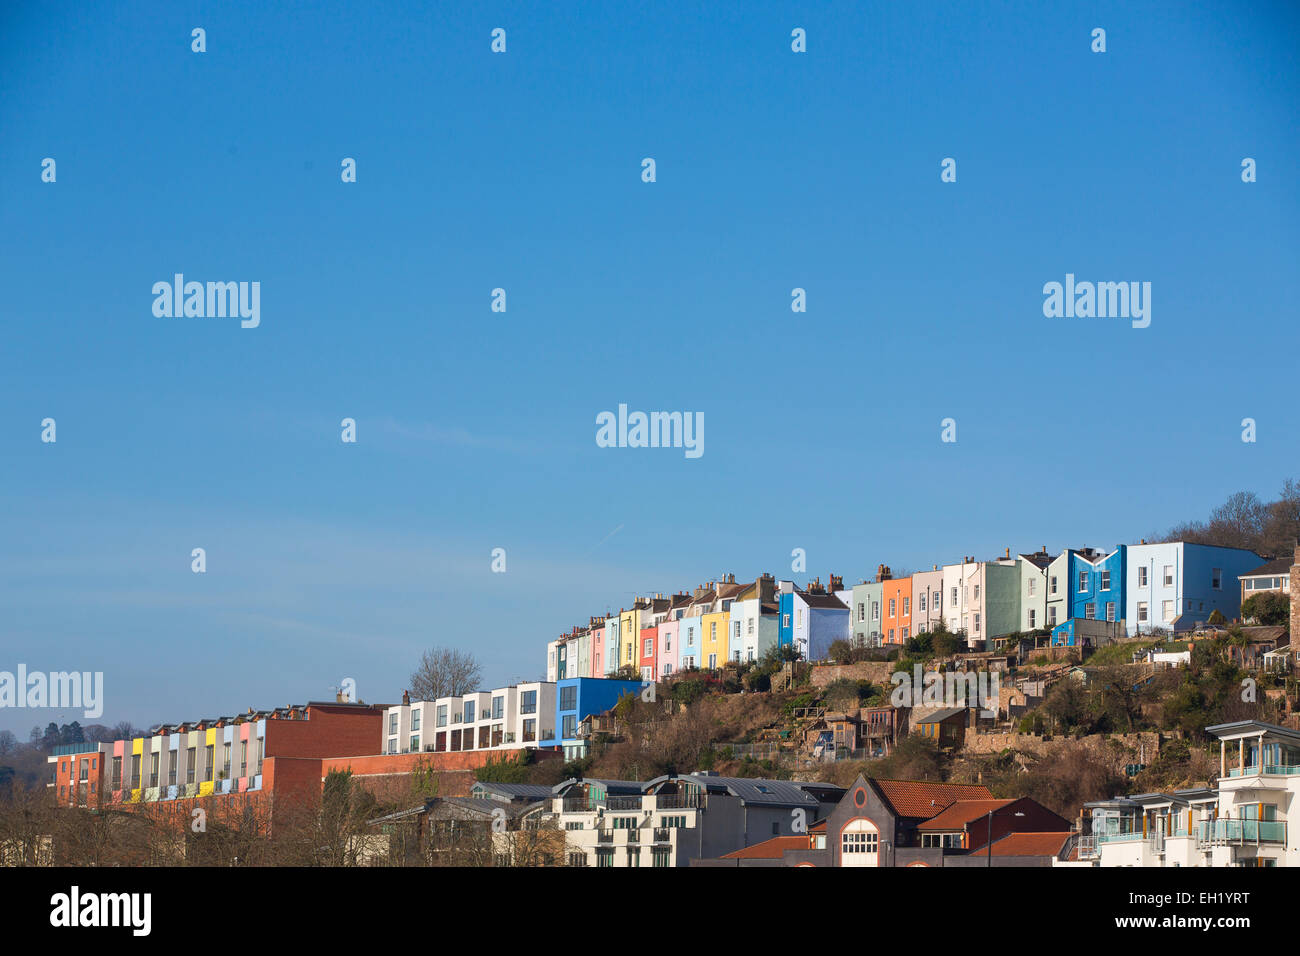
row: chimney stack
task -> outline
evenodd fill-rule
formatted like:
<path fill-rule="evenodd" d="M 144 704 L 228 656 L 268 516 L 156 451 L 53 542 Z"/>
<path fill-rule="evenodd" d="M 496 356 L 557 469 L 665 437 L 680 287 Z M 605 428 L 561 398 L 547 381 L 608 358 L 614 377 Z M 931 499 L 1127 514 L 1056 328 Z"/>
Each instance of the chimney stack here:
<path fill-rule="evenodd" d="M 1300 543 L 1295 549 L 1293 564 L 1290 570 L 1290 647 L 1294 650 L 1300 649 Z"/>

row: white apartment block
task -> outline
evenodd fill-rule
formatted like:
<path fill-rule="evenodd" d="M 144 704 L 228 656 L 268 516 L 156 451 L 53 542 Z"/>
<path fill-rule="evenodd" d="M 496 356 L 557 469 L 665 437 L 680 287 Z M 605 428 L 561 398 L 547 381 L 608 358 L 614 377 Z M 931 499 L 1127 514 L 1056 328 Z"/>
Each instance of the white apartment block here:
<path fill-rule="evenodd" d="M 514 750 L 556 745 L 557 688 L 555 682 L 528 682 L 497 689 L 428 701 L 415 701 L 386 708 L 384 719 L 384 752 L 392 754 L 422 752 L 436 753 L 475 750 Z"/>
<path fill-rule="evenodd" d="M 1100 866 L 1201 867 L 1264 867 L 1300 865 L 1300 827 L 1288 826 L 1300 817 L 1300 732 L 1257 721 L 1241 721 L 1205 728 L 1220 741 L 1220 776 L 1213 787 L 1175 791 L 1171 794 L 1145 794 L 1086 804 L 1090 832 L 1079 837 L 1078 860 Z"/>
<path fill-rule="evenodd" d="M 831 810 L 844 793 L 842 788 L 825 784 L 741 778 L 726 778 L 703 772 L 687 775 L 661 777 L 645 782 L 586 779 L 569 780 L 555 788 L 551 809 L 566 840 L 566 865 L 578 867 L 687 867 L 693 859 L 715 858 L 772 837 L 800 834 Z"/>

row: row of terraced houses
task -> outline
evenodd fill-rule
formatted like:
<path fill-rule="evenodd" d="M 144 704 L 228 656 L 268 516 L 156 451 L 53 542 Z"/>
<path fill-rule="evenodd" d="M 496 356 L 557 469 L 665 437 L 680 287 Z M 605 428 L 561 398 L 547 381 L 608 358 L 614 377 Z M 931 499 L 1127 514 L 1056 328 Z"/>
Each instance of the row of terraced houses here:
<path fill-rule="evenodd" d="M 1270 590 L 1294 595 L 1300 587 L 1300 556 L 1261 564 L 1254 553 L 1179 543 L 1122 547 L 1105 556 L 1088 550 L 1025 554 L 986 562 L 966 561 L 895 581 L 882 566 L 874 582 L 845 589 L 837 576 L 804 588 L 766 576 L 738 585 L 732 575 L 687 594 L 647 598 L 551 645 L 547 679 L 431 700 L 368 705 L 343 698 L 163 725 L 133 739 L 59 748 L 49 759 L 60 806 L 164 806 L 184 812 L 197 802 L 256 803 L 318 799 L 328 773 L 345 769 L 361 781 L 406 780 L 421 767 L 464 774 L 511 751 L 530 750 L 536 760 L 584 757 L 593 736 L 611 729 L 609 711 L 623 696 L 644 691 L 647 678 L 732 660 L 754 660 L 771 646 L 793 646 L 815 658 L 832 640 L 860 633 L 887 645 L 932 625 L 936 609 L 952 630 L 966 629 L 971 645 L 988 647 L 997 634 L 974 638 L 972 617 L 1014 603 L 1023 630 L 1062 592 L 1073 618 L 1058 613 L 1053 638 L 1083 640 L 1090 624 L 1118 625 L 1118 632 L 1144 632 L 1150 620 L 1129 621 L 1108 608 L 1164 606 L 1161 624 L 1173 632 L 1217 611 L 1235 618 L 1243 596 Z M 1068 822 L 1028 799 L 997 800 L 982 786 L 862 779 L 847 790 L 817 783 L 719 777 L 704 770 L 645 782 L 571 779 L 553 788 L 477 784 L 463 795 L 436 797 L 378 824 L 386 829 L 411 820 L 434 827 L 489 818 L 503 804 L 515 826 L 542 826 L 564 835 L 564 863 L 574 866 L 972 865 L 1151 866 L 1296 865 L 1300 858 L 1300 732 L 1244 720 L 1206 729 L 1221 741 L 1220 772 L 1214 784 L 1201 789 L 1119 797 L 1086 805 L 1079 820 Z M 605 653 L 640 659 L 641 680 L 605 677 Z M 1009 569 L 1020 582 L 1007 590 L 997 579 Z M 1299 634 L 1297 601 L 1291 601 L 1291 635 Z M 625 633 L 651 642 L 626 649 Z"/>
<path fill-rule="evenodd" d="M 774 647 L 791 646 L 806 660 L 826 660 L 832 642 L 849 639 L 870 647 L 897 645 L 942 623 L 949 631 L 963 633 L 971 650 L 993 650 L 1006 635 L 1050 630 L 1052 644 L 1073 646 L 1106 636 L 1130 636 L 1157 631 L 1188 632 L 1218 610 L 1228 621 L 1236 618 L 1248 584 L 1289 591 L 1289 571 L 1277 572 L 1254 551 L 1184 542 L 1140 543 L 1104 552 L 1084 547 L 1050 554 L 1047 549 L 984 560 L 969 558 L 896 578 L 881 564 L 872 580 L 848 587 L 833 573 L 824 584 L 819 577 L 803 586 L 765 574 L 751 583 L 738 583 L 731 573 L 686 592 L 638 597 L 629 608 L 590 619 L 547 645 L 547 680 L 613 675 L 633 668 L 643 680 L 659 680 L 686 669 L 716 669 L 727 663 L 757 661 Z"/>

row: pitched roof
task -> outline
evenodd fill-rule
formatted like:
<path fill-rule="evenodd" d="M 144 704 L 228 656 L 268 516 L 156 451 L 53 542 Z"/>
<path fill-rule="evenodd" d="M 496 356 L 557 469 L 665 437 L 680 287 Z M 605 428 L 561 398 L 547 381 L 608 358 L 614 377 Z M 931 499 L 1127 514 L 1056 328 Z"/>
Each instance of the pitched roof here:
<path fill-rule="evenodd" d="M 914 722 L 919 726 L 924 724 L 940 723 L 960 714 L 965 715 L 968 709 L 967 707 L 957 707 L 939 710 L 918 719 Z"/>
<path fill-rule="evenodd" d="M 727 854 L 723 854 L 722 859 L 781 859 L 786 850 L 793 850 L 808 849 L 809 841 L 807 836 L 778 836 Z"/>
<path fill-rule="evenodd" d="M 1007 799 L 978 799 L 974 800 L 958 800 L 941 812 L 920 825 L 917 830 L 941 830 L 945 831 L 962 830 L 971 821 L 987 817 L 988 813 L 1003 808 L 1015 801 Z"/>
<path fill-rule="evenodd" d="M 995 841 L 987 852 L 994 856 L 1058 856 L 1072 835 L 1068 832 L 1015 832 Z"/>
<path fill-rule="evenodd" d="M 730 794 L 751 805 L 759 804 L 816 808 L 820 802 L 819 796 L 833 800 L 845 793 L 842 787 L 823 783 L 752 778 L 726 777 L 696 773 L 679 776 L 675 779 L 699 786 L 709 792 Z M 654 785 L 674 778 L 666 776 L 651 781 L 646 785 L 647 789 Z"/>
<path fill-rule="evenodd" d="M 1282 575 L 1288 573 L 1293 561 L 1291 557 L 1273 559 L 1254 569 L 1239 575 L 1239 577 L 1268 576 Z"/>
<path fill-rule="evenodd" d="M 926 819 L 934 817 L 959 800 L 993 800 L 993 795 L 989 789 L 982 785 L 940 783 L 936 782 L 889 780 L 875 779 L 873 783 L 898 816 Z"/>
<path fill-rule="evenodd" d="M 837 610 L 848 610 L 847 606 L 837 597 L 833 594 L 815 594 L 803 592 L 799 592 L 800 597 L 810 608 L 829 608 Z"/>

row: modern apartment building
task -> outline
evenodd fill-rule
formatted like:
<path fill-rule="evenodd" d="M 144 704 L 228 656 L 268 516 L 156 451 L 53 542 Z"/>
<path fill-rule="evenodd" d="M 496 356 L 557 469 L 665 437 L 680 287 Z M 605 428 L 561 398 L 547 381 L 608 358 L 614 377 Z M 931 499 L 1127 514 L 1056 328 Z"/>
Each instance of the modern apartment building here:
<path fill-rule="evenodd" d="M 374 753 L 380 738 L 385 707 L 337 701 L 318 702 L 157 727 L 152 733 L 136 738 L 74 748 L 60 748 L 47 760 L 55 768 L 53 786 L 60 806 L 98 806 L 108 804 L 136 804 L 220 796 L 265 795 L 283 799 L 314 799 L 320 795 L 321 759 Z"/>
<path fill-rule="evenodd" d="M 1171 794 L 1151 793 L 1094 802 L 1084 805 L 1077 859 L 1099 866 L 1198 867 L 1267 867 L 1300 865 L 1300 827 L 1290 827 L 1300 793 L 1300 732 L 1258 721 L 1239 721 L 1205 728 L 1220 741 L 1220 775 L 1212 787 L 1176 790 Z"/>
<path fill-rule="evenodd" d="M 697 859 L 721 856 L 767 837 L 801 833 L 838 803 L 844 789 L 826 784 L 743 778 L 726 778 L 703 772 L 694 774 L 665 776 L 646 782 L 580 779 L 566 781 L 555 788 L 551 806 L 566 837 L 566 861 L 570 866 L 622 867 L 685 867 Z"/>

